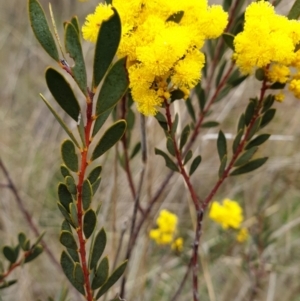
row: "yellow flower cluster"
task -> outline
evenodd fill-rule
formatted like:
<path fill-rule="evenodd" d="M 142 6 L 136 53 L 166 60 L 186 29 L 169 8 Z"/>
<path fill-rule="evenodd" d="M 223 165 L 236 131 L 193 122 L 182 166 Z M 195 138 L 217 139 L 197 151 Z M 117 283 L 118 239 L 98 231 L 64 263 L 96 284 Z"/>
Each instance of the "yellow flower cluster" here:
<path fill-rule="evenodd" d="M 155 241 L 158 245 L 167 245 L 171 244 L 171 248 L 175 250 L 181 251 L 183 247 L 183 239 L 181 238 L 174 239 L 175 233 L 176 235 L 178 219 L 176 215 L 166 210 L 161 210 L 159 215 L 156 221 L 158 228 L 150 230 L 149 237 Z"/>
<path fill-rule="evenodd" d="M 183 91 L 187 97 L 190 89 L 196 85 L 201 78 L 201 72 L 205 59 L 201 49 L 206 39 L 216 38 L 221 35 L 227 24 L 227 15 L 219 5 L 208 6 L 206 0 L 153 0 L 149 1 L 143 0 L 113 0 L 113 5 L 120 15 L 122 23 L 122 38 L 118 53 L 120 57 L 127 56 L 131 91 L 139 111 L 146 115 L 155 115 L 159 106 L 170 97 L 172 91 L 179 89 Z M 95 13 L 88 16 L 82 30 L 84 38 L 94 42 L 101 24 L 107 16 L 107 10 L 111 10 L 109 5 L 99 4 L 96 9 Z"/>
<path fill-rule="evenodd" d="M 233 57 L 237 65 L 245 75 L 252 73 L 255 68 L 264 68 L 267 76 L 269 82 L 289 83 L 289 88 L 297 98 L 300 98 L 300 51 L 296 47 L 300 41 L 300 22 L 295 20 L 289 20 L 287 17 L 276 14 L 274 7 L 267 1 L 252 2 L 247 8 L 245 14 L 245 21 L 244 30 L 235 37 L 234 42 L 235 51 Z M 275 99 L 279 101 L 283 100 L 283 94 L 279 94 Z M 292 75 L 289 67 L 295 67 L 296 73 Z"/>
<path fill-rule="evenodd" d="M 237 235 L 237 239 L 240 243 L 248 239 L 248 230 L 245 228 L 241 228 L 241 224 L 243 221 L 243 213 L 242 209 L 239 204 L 235 201 L 228 199 L 224 199 L 222 205 L 215 201 L 212 203 L 209 214 L 210 218 L 221 225 L 225 229 L 232 228 L 240 231 Z"/>

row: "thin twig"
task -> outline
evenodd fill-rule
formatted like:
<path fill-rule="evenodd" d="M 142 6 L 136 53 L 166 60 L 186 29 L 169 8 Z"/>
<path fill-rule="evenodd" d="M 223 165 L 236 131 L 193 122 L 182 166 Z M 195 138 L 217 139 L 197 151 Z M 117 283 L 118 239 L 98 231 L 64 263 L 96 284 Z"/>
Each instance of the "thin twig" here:
<path fill-rule="evenodd" d="M 126 259 L 129 259 L 133 245 L 134 241 L 134 233 L 137 215 L 138 210 L 140 203 L 140 197 L 143 184 L 147 161 L 147 154 L 146 135 L 145 122 L 145 118 L 141 113 L 140 115 L 140 120 L 141 138 L 141 142 L 142 164 L 142 168 L 135 201 L 131 225 L 129 241 L 126 254 Z M 125 296 L 125 287 L 127 279 L 125 274 L 122 280 L 120 295 L 123 299 Z"/>
<path fill-rule="evenodd" d="M 0 167 L 2 170 L 4 175 L 8 182 L 9 183 L 5 186 L 7 187 L 11 190 L 15 197 L 15 199 L 18 205 L 18 207 L 22 213 L 29 226 L 36 236 L 39 237 L 41 234 L 33 221 L 31 216 L 29 212 L 26 208 L 23 200 L 20 196 L 18 190 L 13 181 L 10 175 L 1 158 L 0 159 Z M 44 240 L 42 240 L 41 243 L 45 251 L 54 265 L 59 269 L 61 270 L 61 267 L 59 263 L 56 259 L 52 252 L 48 247 Z"/>

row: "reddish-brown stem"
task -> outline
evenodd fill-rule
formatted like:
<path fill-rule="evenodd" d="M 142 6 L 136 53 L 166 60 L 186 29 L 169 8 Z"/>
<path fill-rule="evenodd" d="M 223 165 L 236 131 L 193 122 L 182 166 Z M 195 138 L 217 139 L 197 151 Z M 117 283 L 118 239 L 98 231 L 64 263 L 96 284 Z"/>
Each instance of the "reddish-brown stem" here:
<path fill-rule="evenodd" d="M 268 87 L 266 81 L 263 81 L 259 101 L 256 110 L 247 128 L 244 136 L 238 146 L 236 151 L 227 167 L 224 171 L 222 176 L 217 182 L 211 191 L 202 204 L 197 216 L 197 228 L 195 234 L 195 239 L 190 263 L 187 268 L 187 270 L 184 277 L 171 301 L 176 301 L 187 279 L 187 275 L 188 275 L 192 266 L 195 270 L 195 262 L 198 255 L 198 248 L 200 241 L 202 228 L 202 224 L 204 213 L 212 199 L 222 184 L 229 175 L 232 168 L 236 160 L 243 150 L 248 137 L 253 126 L 260 114 L 260 110 L 262 106 L 265 93 Z M 198 300 L 195 295 L 196 291 L 194 289 L 193 294 L 194 300 Z M 193 281 L 193 287 L 195 284 Z"/>
<path fill-rule="evenodd" d="M 183 155 L 185 155 L 190 148 L 191 148 L 195 141 L 198 136 L 200 129 L 206 115 L 215 101 L 222 89 L 225 85 L 227 80 L 231 73 L 234 67 L 234 63 L 232 62 L 230 67 L 225 74 L 219 84 L 214 93 L 210 99 L 207 103 L 204 109 L 204 110 L 199 112 L 199 118 L 196 124 L 195 125 L 193 132 L 185 148 Z"/>
<path fill-rule="evenodd" d="M 1 159 L 0 160 L 0 168 L 1 168 L 8 183 L 6 187 L 8 187 L 11 191 L 15 197 L 15 199 L 18 205 L 18 207 L 22 213 L 29 226 L 36 236 L 39 237 L 41 234 L 38 229 L 33 220 L 29 212 L 26 208 L 23 200 L 19 194 L 18 190 L 13 181 L 6 167 Z M 61 269 L 60 265 L 51 251 L 48 247 L 46 243 L 42 239 L 41 243 L 45 251 L 54 265 L 59 269 Z"/>
<path fill-rule="evenodd" d="M 197 214 L 197 222 L 196 226 L 195 237 L 193 247 L 193 255 L 191 260 L 193 279 L 193 301 L 199 301 L 198 286 L 198 253 L 199 241 L 201 234 L 201 226 L 203 214 L 203 210 L 200 207 L 200 203 L 195 191 L 190 181 L 190 177 L 187 174 L 183 165 L 182 160 L 182 155 L 177 143 L 176 139 L 175 134 L 172 130 L 172 126 L 173 126 L 170 109 L 170 104 L 165 100 L 166 116 L 169 130 L 169 134 L 173 142 L 175 154 L 180 172 L 187 186 L 194 204 L 195 210 Z"/>
<path fill-rule="evenodd" d="M 23 257 L 18 261 L 10 265 L 7 271 L 6 272 L 1 274 L 0 279 L 0 283 L 3 282 L 6 277 L 8 277 L 11 272 L 15 269 L 23 264 L 25 259 L 32 253 L 33 249 L 27 250 L 29 251 L 24 252 Z"/>
<path fill-rule="evenodd" d="M 126 132 L 125 132 L 121 140 L 122 142 L 124 157 L 124 166 L 132 196 L 133 200 L 136 200 L 137 196 L 135 186 L 133 181 L 132 174 L 129 162 L 128 148 L 127 141 L 127 136 Z M 126 119 L 127 110 L 126 107 L 126 97 L 125 95 L 122 99 L 121 104 L 121 119 Z M 138 209 L 143 215 L 143 210 L 138 202 L 137 207 L 138 205 Z"/>
<path fill-rule="evenodd" d="M 175 173 L 171 170 L 166 176 L 150 201 L 146 209 L 144 209 L 143 214 L 136 226 L 133 233 L 130 238 L 129 248 L 126 257 L 126 259 L 130 260 L 132 251 L 138 237 L 140 231 L 144 223 L 151 212 L 153 207 L 166 187 L 172 177 Z M 204 111 L 199 113 L 199 118 L 196 124 L 192 134 L 183 152 L 181 157 L 183 157 L 192 146 L 196 140 L 197 137 L 205 116 L 210 109 L 212 105 L 217 97 L 219 93 L 226 83 L 226 81 L 230 75 L 233 69 L 234 65 L 232 62 L 232 64 L 225 74 L 212 97 L 207 103 Z M 124 297 L 125 278 L 123 279 L 120 297 Z"/>
<path fill-rule="evenodd" d="M 85 129 L 85 141 L 86 147 L 81 150 L 81 159 L 80 168 L 78 176 L 77 193 L 77 210 L 78 226 L 76 230 L 78 236 L 79 246 L 79 253 L 83 272 L 84 278 L 84 284 L 86 293 L 86 297 L 87 301 L 92 301 L 93 297 L 90 284 L 89 275 L 89 270 L 87 265 L 85 245 L 85 240 L 83 232 L 83 222 L 82 218 L 84 213 L 82 203 L 82 190 L 86 169 L 88 165 L 87 155 L 89 150 L 91 130 L 93 122 L 92 114 L 93 102 L 93 93 L 89 92 L 87 99 L 86 117 L 87 119 Z"/>

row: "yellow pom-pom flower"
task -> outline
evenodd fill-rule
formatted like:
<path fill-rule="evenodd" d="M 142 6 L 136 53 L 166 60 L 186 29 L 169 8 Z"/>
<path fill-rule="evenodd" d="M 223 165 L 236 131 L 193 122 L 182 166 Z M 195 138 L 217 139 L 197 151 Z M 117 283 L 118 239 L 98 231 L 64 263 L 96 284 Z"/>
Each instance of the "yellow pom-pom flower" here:
<path fill-rule="evenodd" d="M 215 201 L 212 203 L 209 214 L 209 217 L 213 220 L 218 223 L 225 229 L 231 228 L 235 229 L 239 229 L 241 224 L 243 220 L 243 213 L 242 209 L 239 204 L 235 201 L 228 199 L 224 199 L 222 205 L 219 203 Z"/>
<path fill-rule="evenodd" d="M 249 233 L 247 228 L 241 228 L 236 237 L 236 240 L 241 243 L 246 242 L 244 241 L 248 240 L 249 236 Z"/>
<path fill-rule="evenodd" d="M 206 39 L 216 38 L 221 35 L 227 24 L 228 16 L 219 5 L 208 6 L 206 0 L 157 0 L 153 1 L 137 0 L 113 0 L 113 5 L 117 10 L 120 16 L 122 24 L 122 36 L 118 52 L 119 57 L 126 56 L 132 95 L 139 111 L 145 115 L 155 115 L 158 109 L 170 96 L 173 91 L 179 89 L 186 95 L 190 94 L 186 91 L 191 89 L 201 80 L 201 71 L 204 65 L 204 55 L 200 51 Z M 82 30 L 84 39 L 95 42 L 102 22 L 111 16 L 112 11 L 109 5 L 100 4 L 96 9 L 95 13 L 88 16 Z"/>
<path fill-rule="evenodd" d="M 300 40 L 300 23 L 289 20 L 284 16 L 277 15 L 273 6 L 267 1 L 252 2 L 247 8 L 245 14 L 245 23 L 244 30 L 235 37 L 234 42 L 235 52 L 233 57 L 243 73 L 248 74 L 252 72 L 254 68 L 258 67 L 259 68 L 265 67 L 273 62 L 284 65 L 289 65 L 295 57 L 294 49 Z"/>
<path fill-rule="evenodd" d="M 177 229 L 178 217 L 174 214 L 166 210 L 162 210 L 159 215 L 156 221 L 157 227 L 156 229 L 152 229 L 149 233 L 149 237 L 155 241 L 158 245 L 171 245 L 171 248 L 178 251 L 181 251 L 183 247 L 183 240 L 182 238 L 178 238 L 174 240 L 174 236 L 176 235 Z"/>

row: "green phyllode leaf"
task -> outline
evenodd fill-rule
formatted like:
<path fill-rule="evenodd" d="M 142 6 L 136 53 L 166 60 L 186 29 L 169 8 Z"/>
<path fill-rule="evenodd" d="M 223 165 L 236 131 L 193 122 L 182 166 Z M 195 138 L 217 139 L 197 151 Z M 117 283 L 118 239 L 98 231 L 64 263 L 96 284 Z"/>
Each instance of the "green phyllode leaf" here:
<path fill-rule="evenodd" d="M 268 158 L 266 157 L 262 158 L 256 159 L 252 161 L 251 161 L 244 165 L 234 170 L 233 171 L 230 175 L 231 176 L 239 175 L 242 174 L 247 173 L 259 168 L 260 167 L 266 162 Z"/>
<path fill-rule="evenodd" d="M 221 163 L 219 167 L 218 175 L 220 179 L 222 178 L 226 167 L 227 161 L 227 155 L 224 155 L 222 161 L 221 159 Z"/>
<path fill-rule="evenodd" d="M 83 209 L 85 210 L 89 209 L 92 199 L 93 194 L 92 187 L 92 186 L 88 179 L 84 180 L 82 188 L 82 199 Z"/>
<path fill-rule="evenodd" d="M 95 90 L 103 78 L 112 62 L 114 57 L 116 53 L 120 42 L 121 36 L 121 22 L 120 17 L 116 10 L 113 8 L 114 14 L 109 20 L 103 22 L 100 28 L 97 39 L 96 43 L 94 59 L 93 72 L 93 87 Z"/>
<path fill-rule="evenodd" d="M 60 240 L 61 244 L 67 248 L 77 250 L 77 244 L 73 235 L 71 232 L 65 230 L 61 232 L 60 236 Z"/>
<path fill-rule="evenodd" d="M 245 164 L 249 162 L 258 149 L 258 147 L 253 147 L 247 150 L 238 158 L 234 164 L 234 166 L 240 166 Z"/>
<path fill-rule="evenodd" d="M 83 231 L 86 238 L 87 239 L 90 237 L 95 229 L 97 221 L 96 213 L 91 209 L 89 209 L 89 210 L 85 212 L 83 222 Z"/>
<path fill-rule="evenodd" d="M 268 140 L 271 135 L 269 134 L 262 134 L 258 136 L 252 140 L 245 146 L 245 150 L 247 150 L 253 148 L 254 146 L 258 146 L 264 143 L 264 142 Z"/>
<path fill-rule="evenodd" d="M 53 37 L 48 24 L 46 18 L 45 14 L 38 0 L 29 0 L 28 3 L 29 18 L 30 20 L 31 26 L 36 37 L 39 42 L 44 49 L 55 61 L 59 62 L 59 56 L 55 41 Z"/>
<path fill-rule="evenodd" d="M 262 119 L 260 125 L 260 129 L 264 127 L 271 122 L 274 117 L 276 113 L 276 109 L 272 108 L 267 110 L 266 111 L 262 117 Z"/>
<path fill-rule="evenodd" d="M 81 266 L 80 263 L 76 262 L 75 263 L 73 274 L 73 276 L 76 281 L 81 284 L 84 284 L 84 274 Z"/>
<path fill-rule="evenodd" d="M 173 156 L 177 155 L 176 154 L 174 145 L 173 141 L 171 137 L 168 137 L 166 141 L 166 146 L 169 153 Z"/>
<path fill-rule="evenodd" d="M 165 160 L 166 166 L 172 170 L 178 172 L 179 170 L 177 166 L 167 154 L 159 149 L 155 148 L 155 154 L 158 155 L 162 156 Z"/>
<path fill-rule="evenodd" d="M 75 288 L 83 295 L 85 295 L 85 291 L 82 283 L 79 282 L 75 279 L 74 274 L 75 264 L 74 262 L 68 254 L 64 251 L 63 251 L 61 255 L 60 263 L 65 274 L 68 279 Z"/>
<path fill-rule="evenodd" d="M 92 135 L 93 138 L 96 135 L 103 125 L 113 110 L 113 108 L 111 108 L 100 115 L 98 116 L 97 117 L 94 123 Z"/>
<path fill-rule="evenodd" d="M 122 97 L 125 93 L 128 87 L 129 83 L 128 76 L 126 68 L 126 57 L 117 61 L 110 69 L 107 74 L 105 78 L 98 97 L 96 107 L 96 114 L 97 116 L 102 114 L 108 110 L 112 109 Z"/>
<path fill-rule="evenodd" d="M 116 269 L 107 280 L 103 286 L 101 287 L 96 296 L 96 299 L 100 298 L 103 294 L 107 292 L 119 279 L 123 274 L 126 268 L 127 264 L 127 260 L 124 262 L 118 267 Z"/>
<path fill-rule="evenodd" d="M 190 126 L 188 125 L 186 125 L 183 130 L 181 134 L 180 141 L 179 149 L 182 150 L 188 139 L 190 132 Z"/>
<path fill-rule="evenodd" d="M 155 116 L 154 116 L 157 120 L 158 121 L 160 126 L 162 127 L 164 131 L 167 131 L 168 130 L 168 126 L 166 118 L 161 112 L 157 112 Z"/>
<path fill-rule="evenodd" d="M 71 174 L 68 168 L 63 164 L 61 164 L 60 169 L 60 171 L 62 175 L 64 178 L 68 176 L 71 176 Z"/>
<path fill-rule="evenodd" d="M 78 158 L 76 154 L 75 147 L 74 143 L 70 140 L 64 140 L 64 141 L 61 146 L 61 153 L 64 163 L 71 171 L 76 172 L 78 171 Z"/>
<path fill-rule="evenodd" d="M 65 179 L 66 184 L 69 191 L 72 195 L 76 196 L 77 194 L 77 188 L 74 178 L 71 176 L 67 176 Z"/>
<path fill-rule="evenodd" d="M 80 146 L 76 139 L 69 128 L 67 126 L 63 120 L 60 117 L 54 109 L 50 104 L 41 93 L 40 96 L 51 112 L 62 127 L 75 144 L 79 149 L 80 147 Z"/>
<path fill-rule="evenodd" d="M 102 228 L 97 234 L 93 242 L 91 250 L 89 263 L 89 267 L 91 270 L 96 268 L 98 262 L 105 248 L 107 239 L 106 236 L 105 230 Z"/>
<path fill-rule="evenodd" d="M 287 16 L 289 20 L 293 20 L 291 19 L 297 20 L 299 18 L 300 14 L 300 0 L 296 0 L 293 5 L 290 11 Z"/>
<path fill-rule="evenodd" d="M 89 180 L 91 184 L 95 183 L 98 178 L 100 177 L 102 169 L 102 166 L 98 165 L 100 166 L 95 167 L 89 174 L 87 178 Z"/>
<path fill-rule="evenodd" d="M 217 148 L 220 160 L 221 161 L 222 161 L 224 156 L 227 155 L 227 145 L 226 138 L 223 132 L 220 130 L 218 135 L 217 142 Z"/>
<path fill-rule="evenodd" d="M 183 165 L 184 165 L 192 158 L 193 154 L 192 150 L 189 150 L 186 155 L 184 159 Z"/>
<path fill-rule="evenodd" d="M 95 290 L 101 287 L 106 281 L 108 277 L 109 269 L 109 262 L 107 257 L 104 257 L 99 264 L 99 265 L 95 273 L 95 276 L 92 282 L 91 287 L 94 291 Z"/>
<path fill-rule="evenodd" d="M 126 128 L 126 121 L 124 120 L 120 120 L 116 122 L 111 126 L 111 127 L 107 129 L 96 146 L 92 154 L 91 159 L 91 160 L 95 160 L 96 159 L 102 155 L 118 142 L 121 139 L 125 132 Z"/>
<path fill-rule="evenodd" d="M 226 44 L 230 49 L 234 50 L 234 40 L 235 36 L 229 33 L 223 33 L 222 36 Z"/>
<path fill-rule="evenodd" d="M 61 73 L 50 67 L 46 71 L 45 76 L 48 87 L 50 91 L 54 98 L 64 111 L 73 119 L 77 122 L 80 112 L 80 107 L 78 101 L 75 96 L 74 93 L 69 84 Z"/>
<path fill-rule="evenodd" d="M 10 280 L 8 281 L 4 281 L 2 285 L 0 285 L 0 290 L 8 287 L 16 283 L 18 281 L 16 280 Z M 0 299 L 1 301 L 1 296 Z"/>
<path fill-rule="evenodd" d="M 170 22 L 171 21 L 176 23 L 180 23 L 181 20 L 184 14 L 184 11 L 178 11 L 167 18 L 166 22 Z"/>
<path fill-rule="evenodd" d="M 66 27 L 65 28 L 65 47 L 71 58 L 73 58 L 75 65 L 74 67 L 71 67 L 72 73 L 73 76 L 80 89 L 83 93 L 85 95 L 89 94 L 88 93 L 87 88 L 87 78 L 85 64 L 83 56 L 81 44 L 79 35 L 77 30 L 73 25 L 72 23 L 67 23 Z"/>
<path fill-rule="evenodd" d="M 12 264 L 16 262 L 18 257 L 18 255 L 15 251 L 14 248 L 13 248 L 9 246 L 4 246 L 3 249 L 3 254 L 8 261 Z"/>
<path fill-rule="evenodd" d="M 29 255 L 25 258 L 24 263 L 27 263 L 33 260 L 37 257 L 43 252 L 43 247 L 39 244 L 35 246 L 31 251 Z"/>
<path fill-rule="evenodd" d="M 202 160 L 202 158 L 199 154 L 198 156 L 194 158 L 190 167 L 189 176 L 191 176 L 196 170 L 200 164 Z"/>
<path fill-rule="evenodd" d="M 71 194 L 66 185 L 62 183 L 59 183 L 58 188 L 58 196 L 60 204 L 69 212 L 69 206 L 73 201 L 72 195 Z"/>

